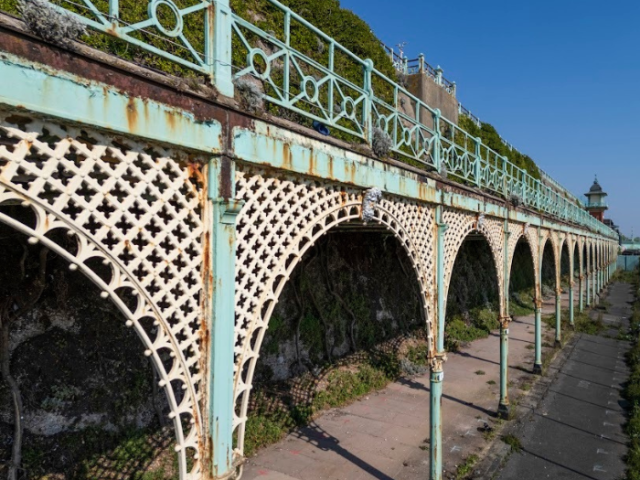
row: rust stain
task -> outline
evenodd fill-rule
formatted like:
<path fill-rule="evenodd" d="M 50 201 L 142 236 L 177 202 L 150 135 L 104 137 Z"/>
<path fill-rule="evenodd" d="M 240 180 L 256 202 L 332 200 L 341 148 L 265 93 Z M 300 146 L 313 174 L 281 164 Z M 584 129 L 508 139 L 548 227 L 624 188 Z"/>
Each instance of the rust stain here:
<path fill-rule="evenodd" d="M 235 180 L 232 177 L 232 161 L 226 156 L 222 156 L 220 163 L 220 183 L 219 188 L 220 196 L 225 199 L 231 198 L 233 190 L 233 186 L 232 182 Z"/>
<path fill-rule="evenodd" d="M 426 200 L 428 196 L 428 192 L 426 184 L 422 182 L 418 182 L 418 197 L 423 200 Z"/>
<path fill-rule="evenodd" d="M 128 128 L 130 132 L 135 132 L 137 128 L 138 116 L 137 107 L 136 109 L 135 100 L 133 97 L 129 97 L 127 104 L 126 111 L 127 120 Z"/>
<path fill-rule="evenodd" d="M 351 183 L 353 184 L 355 183 L 356 169 L 357 168 L 354 162 L 349 165 L 349 175 Z"/>
<path fill-rule="evenodd" d="M 166 121 L 168 125 L 169 130 L 173 133 L 175 133 L 176 129 L 176 119 L 175 117 L 176 113 L 171 111 L 165 111 L 164 113 Z"/>
<path fill-rule="evenodd" d="M 284 143 L 283 146 L 283 152 L 282 156 L 283 164 L 283 168 L 287 169 L 288 170 L 292 170 L 292 157 L 290 149 L 290 145 L 288 143 Z"/>
<path fill-rule="evenodd" d="M 347 194 L 345 191 L 341 191 L 340 194 L 340 201 L 342 206 L 346 205 L 347 199 Z"/>
<path fill-rule="evenodd" d="M 145 124 L 149 125 L 149 108 L 148 103 L 146 99 L 144 99 L 143 102 L 143 113 Z"/>
<path fill-rule="evenodd" d="M 334 179 L 334 173 L 333 156 L 329 156 L 328 164 L 328 168 L 329 178 Z"/>
<path fill-rule="evenodd" d="M 204 185 L 205 180 L 201 165 L 197 162 L 191 159 L 187 165 L 187 170 L 189 179 L 194 179 L 196 183 Z"/>
<path fill-rule="evenodd" d="M 316 170 L 316 159 L 313 148 L 310 152 L 308 173 L 312 175 L 316 174 L 315 168 Z"/>

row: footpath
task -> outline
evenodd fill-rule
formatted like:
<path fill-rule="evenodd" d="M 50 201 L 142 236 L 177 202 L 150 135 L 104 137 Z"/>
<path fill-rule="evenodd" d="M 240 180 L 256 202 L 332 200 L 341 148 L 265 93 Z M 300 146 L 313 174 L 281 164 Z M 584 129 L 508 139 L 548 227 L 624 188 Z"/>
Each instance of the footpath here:
<path fill-rule="evenodd" d="M 519 438 L 522 448 L 521 453 L 511 455 L 497 478 L 503 480 L 514 479 L 525 480 L 542 478 L 612 480 L 624 478 L 625 467 L 623 458 L 627 450 L 627 439 L 622 428 L 625 421 L 624 407 L 625 403 L 621 396 L 623 385 L 630 375 L 625 362 L 625 354 L 630 347 L 629 342 L 617 340 L 618 327 L 628 328 L 633 296 L 629 284 L 616 283 L 609 287 L 607 312 L 603 315 L 603 321 L 611 328 L 600 335 L 577 334 L 565 360 L 559 368 L 542 402 L 520 421 L 513 430 L 513 434 Z"/>
<path fill-rule="evenodd" d="M 348 406 L 329 410 L 311 424 L 295 430 L 283 440 L 260 451 L 245 462 L 243 480 L 423 480 L 429 476 L 429 375 L 404 378 Z M 604 394 L 597 389 L 619 385 L 625 373 L 621 351 L 605 338 L 574 335 L 580 340 L 572 347 L 577 356 L 574 364 L 564 363 L 569 368 L 559 377 L 557 391 L 546 399 L 545 410 L 540 412 L 541 421 L 547 422 L 523 433 L 526 453 L 520 456 L 520 462 L 539 460 L 536 455 L 561 463 L 565 460 L 550 454 L 562 447 L 548 447 L 553 441 L 571 448 L 571 452 L 582 447 L 576 441 L 578 432 L 585 435 L 603 435 L 615 440 L 594 441 L 584 451 L 585 459 L 607 471 L 597 474 L 592 470 L 581 478 L 615 478 L 611 473 L 618 470 L 597 456 L 610 455 L 611 462 L 620 453 L 613 445 L 623 446 L 625 440 L 621 437 L 622 408 L 607 402 L 618 402 L 614 394 L 605 400 L 597 396 L 582 401 L 585 392 Z M 499 459 L 488 465 L 494 470 L 505 460 L 490 449 L 497 444 L 507 446 L 495 438 L 500 421 L 494 417 L 499 401 L 499 334 L 494 332 L 488 338 L 477 340 L 449 355 L 445 364 L 443 410 L 444 478 L 455 478 L 456 470 L 469 467 L 468 472 L 476 476 L 470 460 L 488 453 Z M 534 315 L 519 317 L 510 325 L 509 360 L 509 398 L 516 404 L 520 401 L 524 404 L 532 385 L 539 378 L 531 373 L 534 358 Z M 500 478 L 526 478 L 525 470 L 532 474 L 540 467 L 534 464 L 518 463 L 518 458 L 512 454 Z M 554 332 L 543 323 L 543 361 L 553 353 Z M 606 418 L 602 421 L 599 416 L 593 425 L 579 424 L 580 417 L 590 417 L 595 410 Z M 614 286 L 615 301 L 625 303 L 624 287 Z M 544 303 L 542 316 L 555 313 L 554 299 Z M 612 307 L 604 320 L 619 323 L 620 313 Z M 566 468 L 562 475 L 550 473 L 550 478 L 566 478 Z M 568 308 L 568 294 L 563 295 L 563 308 Z M 599 448 L 608 453 L 598 453 Z M 548 462 L 547 470 L 554 464 Z"/>

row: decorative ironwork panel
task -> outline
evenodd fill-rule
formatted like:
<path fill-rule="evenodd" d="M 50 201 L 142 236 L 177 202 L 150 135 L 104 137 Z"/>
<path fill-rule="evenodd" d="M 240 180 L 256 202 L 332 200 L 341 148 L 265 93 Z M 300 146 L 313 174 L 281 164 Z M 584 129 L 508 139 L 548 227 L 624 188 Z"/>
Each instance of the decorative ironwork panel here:
<path fill-rule="evenodd" d="M 81 23 L 97 31 L 113 36 L 138 48 L 164 58 L 178 67 L 185 67 L 206 75 L 212 75 L 213 53 L 213 46 L 209 38 L 213 25 L 212 3 L 208 0 L 147 0 L 145 9 L 121 9 L 119 0 L 97 1 L 85 0 L 78 2 L 67 0 L 55 0 L 51 7 L 72 16 Z"/>
<path fill-rule="evenodd" d="M 175 431 L 180 474 L 182 479 L 199 478 L 202 471 L 200 460 L 203 432 L 201 400 L 203 394 L 201 354 L 202 235 L 201 211 L 203 196 L 200 166 L 192 163 L 181 153 L 125 138 L 114 138 L 99 132 L 20 115 L 0 112 L 0 220 L 27 235 L 31 243 L 41 243 L 70 262 L 69 269 L 81 271 L 102 290 L 101 296 L 114 302 L 126 318 L 126 325 L 134 329 L 146 347 L 145 354 L 151 357 L 167 396 Z M 59 242 L 56 232 L 65 232 L 74 242 Z"/>
<path fill-rule="evenodd" d="M 474 230 L 483 234 L 489 243 L 496 269 L 501 310 L 504 303 L 504 282 L 503 229 L 503 220 L 471 214 L 453 209 L 444 209 L 443 214 L 443 221 L 448 227 L 445 233 L 444 244 L 445 266 L 444 277 L 445 293 L 444 291 L 445 306 L 453 269 L 458 252 L 467 235 Z"/>
<path fill-rule="evenodd" d="M 510 275 L 512 263 L 514 258 L 515 252 L 517 245 L 520 240 L 525 234 L 525 229 L 529 230 L 528 226 L 513 222 L 509 222 L 508 225 L 510 235 L 509 236 L 507 257 L 508 261 L 508 270 Z M 529 240 L 525 237 L 525 241 Z"/>
<path fill-rule="evenodd" d="M 246 201 L 237 222 L 236 301 L 235 383 L 234 388 L 235 407 L 234 426 L 237 434 L 236 455 L 243 456 L 245 423 L 254 370 L 259 354 L 262 340 L 273 309 L 291 273 L 306 251 L 323 235 L 332 228 L 344 222 L 362 223 L 364 191 L 329 182 L 238 164 L 236 172 L 238 198 Z M 372 206 L 372 217 L 367 221 L 379 223 L 389 229 L 403 246 L 412 262 L 421 289 L 431 348 L 434 352 L 431 306 L 434 266 L 434 214 L 431 208 L 398 197 L 384 196 Z"/>

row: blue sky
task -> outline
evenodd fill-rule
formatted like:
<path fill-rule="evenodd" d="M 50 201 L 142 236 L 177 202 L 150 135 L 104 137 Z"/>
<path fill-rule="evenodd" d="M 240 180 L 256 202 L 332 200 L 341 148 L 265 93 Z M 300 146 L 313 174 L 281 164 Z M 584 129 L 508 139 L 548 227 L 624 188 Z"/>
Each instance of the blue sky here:
<path fill-rule="evenodd" d="M 388 45 L 407 42 L 405 52 L 411 59 L 424 52 L 427 63 L 443 67 L 445 77 L 457 82 L 459 100 L 482 120 L 493 124 L 504 138 L 529 155 L 546 171 L 569 190 L 580 196 L 589 189 L 596 174 L 608 197 L 610 209 L 607 213 L 628 236 L 631 230 L 640 237 L 640 1 L 544 0 L 512 0 L 456 1 L 408 0 L 391 2 L 380 0 L 342 0 L 341 4 L 366 20 L 379 38 Z"/>

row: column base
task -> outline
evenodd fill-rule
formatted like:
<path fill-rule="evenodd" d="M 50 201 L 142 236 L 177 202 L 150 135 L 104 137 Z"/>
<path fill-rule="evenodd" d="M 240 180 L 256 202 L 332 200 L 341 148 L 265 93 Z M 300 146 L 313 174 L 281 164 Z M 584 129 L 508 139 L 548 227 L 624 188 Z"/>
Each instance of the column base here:
<path fill-rule="evenodd" d="M 554 346 L 556 348 L 561 348 L 562 346 L 562 342 L 561 340 L 555 339 Z"/>
<path fill-rule="evenodd" d="M 534 364 L 533 369 L 533 374 L 540 375 L 542 375 L 542 365 L 540 364 Z"/>
<path fill-rule="evenodd" d="M 500 403 L 498 409 L 497 413 L 497 417 L 501 419 L 508 419 L 510 415 L 511 411 L 511 406 L 508 404 L 504 404 Z"/>

